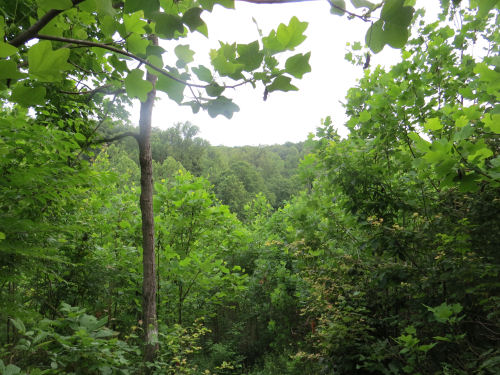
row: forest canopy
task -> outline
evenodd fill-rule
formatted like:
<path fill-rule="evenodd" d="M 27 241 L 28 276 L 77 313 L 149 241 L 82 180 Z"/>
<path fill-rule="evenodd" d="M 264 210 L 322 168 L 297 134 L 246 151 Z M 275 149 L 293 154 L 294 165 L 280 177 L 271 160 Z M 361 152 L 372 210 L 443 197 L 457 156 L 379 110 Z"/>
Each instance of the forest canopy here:
<path fill-rule="evenodd" d="M 183 38 L 194 31 L 206 36 L 209 27 L 200 16 L 215 6 L 234 7 L 233 0 L 136 1 L 56 0 L 2 0 L 0 11 L 0 374 L 232 374 L 236 375 L 373 374 L 498 374 L 500 370 L 500 113 L 499 0 L 441 1 L 439 20 L 428 24 L 416 1 L 330 1 L 332 17 L 353 18 L 366 26 L 366 40 L 348 46 L 345 59 L 364 68 L 356 85 L 347 91 L 343 107 L 348 118 L 344 125 L 336 122 L 337 114 L 318 120 L 318 131 L 302 143 L 253 147 L 212 146 L 199 136 L 199 127 L 186 121 L 165 129 L 151 128 L 157 89 L 180 105 L 230 119 L 239 106 L 227 94 L 243 84 L 264 88 L 264 96 L 298 89 L 292 84 L 310 70 L 309 53 L 296 53 L 308 26 L 298 15 L 252 43 L 222 43 L 210 53 L 211 66 L 198 65 Z M 385 47 L 399 48 L 401 57 L 391 67 L 371 66 L 371 53 L 383 53 Z M 162 41 L 177 41 L 175 66 L 164 65 Z M 128 112 L 133 100 L 140 100 L 140 124 L 130 124 Z M 348 137 L 338 136 L 339 125 L 348 127 Z"/>

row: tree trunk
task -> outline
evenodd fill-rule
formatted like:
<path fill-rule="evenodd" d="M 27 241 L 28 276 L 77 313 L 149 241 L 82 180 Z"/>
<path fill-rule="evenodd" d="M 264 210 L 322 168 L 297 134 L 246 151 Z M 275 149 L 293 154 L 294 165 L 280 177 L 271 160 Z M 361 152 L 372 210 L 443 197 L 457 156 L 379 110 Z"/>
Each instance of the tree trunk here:
<path fill-rule="evenodd" d="M 153 362 L 158 348 L 158 328 L 156 316 L 156 294 L 157 290 L 155 257 L 154 232 L 153 191 L 152 164 L 152 157 L 150 139 L 152 123 L 152 113 L 154 102 L 156 95 L 155 85 L 157 77 L 151 73 L 147 72 L 146 80 L 152 83 L 153 87 L 152 91 L 148 93 L 147 100 L 141 103 L 139 125 L 140 129 L 139 142 L 139 154 L 141 173 L 141 186 L 140 205 L 142 217 L 143 253 L 143 316 L 144 338 L 145 347 L 144 350 L 144 358 L 145 362 Z M 154 45 L 158 45 L 157 38 L 153 36 L 151 39 Z"/>

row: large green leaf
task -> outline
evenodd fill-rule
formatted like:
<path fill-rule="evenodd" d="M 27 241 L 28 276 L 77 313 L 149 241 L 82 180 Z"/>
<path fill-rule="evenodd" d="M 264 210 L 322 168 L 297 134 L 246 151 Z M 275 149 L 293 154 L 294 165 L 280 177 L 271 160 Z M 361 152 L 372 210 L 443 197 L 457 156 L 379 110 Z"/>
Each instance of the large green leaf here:
<path fill-rule="evenodd" d="M 124 14 L 123 17 L 123 24 L 125 28 L 127 34 L 134 33 L 141 34 L 145 33 L 145 26 L 148 24 L 141 18 L 143 17 L 142 12 L 134 12 L 136 13 L 128 14 Z"/>
<path fill-rule="evenodd" d="M 194 56 L 195 52 L 190 49 L 188 45 L 177 45 L 174 50 L 175 54 L 179 60 L 177 64 L 178 67 L 181 68 L 185 67 L 186 65 L 194 60 L 193 56 Z"/>
<path fill-rule="evenodd" d="M 221 86 L 214 82 L 206 87 L 207 96 L 208 95 L 212 97 L 216 97 L 220 95 L 224 90 L 225 88 L 222 86 Z"/>
<path fill-rule="evenodd" d="M 262 63 L 264 56 L 263 51 L 261 53 L 258 41 L 253 42 L 248 44 L 238 44 L 237 47 L 238 58 L 235 60 L 239 63 L 244 64 L 244 69 L 242 70 L 248 71 L 252 71 L 258 68 Z"/>
<path fill-rule="evenodd" d="M 209 83 L 213 81 L 213 78 L 210 70 L 204 66 L 200 65 L 200 66 L 192 68 L 192 70 L 200 80 L 205 82 Z"/>
<path fill-rule="evenodd" d="M 203 11 L 203 9 L 196 7 L 194 7 L 185 12 L 182 17 L 182 22 L 188 26 L 191 31 L 198 31 L 204 35 L 204 36 L 208 37 L 208 31 L 207 27 L 205 23 L 200 16 Z"/>
<path fill-rule="evenodd" d="M 499 8 L 500 6 L 500 1 L 498 0 L 478 0 L 478 2 L 479 10 L 477 14 L 479 17 L 483 17 L 487 16 L 490 11 L 495 7 Z"/>
<path fill-rule="evenodd" d="M 386 43 L 385 38 L 383 27 L 383 20 L 378 20 L 370 26 L 366 33 L 365 37 L 365 41 L 368 47 L 375 53 L 381 52 Z"/>
<path fill-rule="evenodd" d="M 262 40 L 265 47 L 273 53 L 279 52 L 287 50 L 292 50 L 306 39 L 306 36 L 303 34 L 309 24 L 306 22 L 300 22 L 294 15 L 291 19 L 288 25 L 282 24 L 279 25 L 277 31 L 272 30 L 268 37 L 264 37 Z"/>
<path fill-rule="evenodd" d="M 65 10 L 70 8 L 74 5 L 73 4 L 71 0 L 37 0 L 37 2 L 41 10 L 47 11 L 52 9 L 59 10 Z"/>
<path fill-rule="evenodd" d="M 403 48 L 408 40 L 409 34 L 408 30 L 406 26 L 402 26 L 398 24 L 390 22 L 386 22 L 384 29 L 384 39 L 387 44 L 394 48 Z"/>
<path fill-rule="evenodd" d="M 0 40 L 3 40 L 5 35 L 5 29 L 4 31 L 5 25 L 5 19 L 4 17 L 0 15 Z"/>
<path fill-rule="evenodd" d="M 12 91 L 11 100 L 25 107 L 37 105 L 41 105 L 45 103 L 46 90 L 44 86 L 35 87 L 35 88 L 22 85 L 17 85 Z"/>
<path fill-rule="evenodd" d="M 180 16 L 163 13 L 155 15 L 156 29 L 155 27 L 156 32 L 165 38 L 172 39 L 176 37 L 176 33 L 181 34 L 184 32 L 184 25 Z"/>
<path fill-rule="evenodd" d="M 235 112 L 239 111 L 239 107 L 230 99 L 223 96 L 221 96 L 216 99 L 207 103 L 205 106 L 208 111 L 209 115 L 213 118 L 219 115 L 222 115 L 229 119 L 231 119 L 234 113 Z"/>
<path fill-rule="evenodd" d="M 371 9 L 375 6 L 375 4 L 369 1 L 365 0 L 351 0 L 352 5 L 356 8 L 361 8 L 363 7 Z"/>
<path fill-rule="evenodd" d="M 236 44 L 227 44 L 221 42 L 221 47 L 217 50 L 211 50 L 210 53 L 211 61 L 214 68 L 220 74 L 224 76 L 230 76 L 236 79 L 241 77 L 241 72 L 245 67 L 245 65 L 237 62 L 236 57 Z"/>
<path fill-rule="evenodd" d="M 166 76 L 160 75 L 158 78 L 157 89 L 168 94 L 169 98 L 180 104 L 184 98 L 183 93 L 185 89 L 185 84 L 176 81 Z M 179 79 L 186 81 L 190 78 L 186 73 L 180 74 L 175 68 L 169 69 L 169 73 L 173 76 Z"/>
<path fill-rule="evenodd" d="M 127 49 L 131 52 L 137 55 L 146 55 L 146 51 L 151 42 L 147 39 L 142 37 L 139 34 L 133 33 L 126 40 L 127 45 Z"/>
<path fill-rule="evenodd" d="M 330 12 L 335 15 L 343 16 L 345 14 L 346 4 L 344 0 L 331 0 L 331 8 Z"/>
<path fill-rule="evenodd" d="M 381 19 L 385 20 L 389 20 L 393 18 L 397 18 L 399 13 L 403 7 L 404 5 L 405 0 L 386 0 L 382 8 L 381 15 Z"/>
<path fill-rule="evenodd" d="M 139 98 L 140 101 L 145 102 L 147 99 L 147 95 L 153 88 L 152 83 L 143 79 L 144 72 L 139 69 L 134 69 L 129 73 L 125 79 L 125 88 L 128 95 L 133 98 Z"/>
<path fill-rule="evenodd" d="M 489 113 L 484 116 L 483 121 L 486 127 L 490 129 L 493 133 L 500 134 L 500 114 L 491 114 Z"/>
<path fill-rule="evenodd" d="M 281 76 L 276 77 L 272 83 L 267 87 L 267 91 L 269 92 L 278 91 L 296 91 L 299 89 L 298 88 L 290 83 L 291 82 L 291 78 L 285 76 L 279 75 Z"/>
<path fill-rule="evenodd" d="M 71 65 L 67 63 L 68 58 L 70 54 L 70 50 L 67 48 L 62 48 L 55 51 L 52 50 L 52 45 L 50 41 L 40 41 L 28 50 L 29 75 L 43 82 L 52 82 L 61 81 L 63 77 L 62 72 L 66 70 L 73 69 Z"/>
<path fill-rule="evenodd" d="M 5 58 L 14 54 L 19 50 L 15 47 L 7 43 L 5 43 L 0 41 L 0 58 Z"/>
<path fill-rule="evenodd" d="M 439 118 L 435 117 L 436 118 L 430 118 L 425 122 L 424 127 L 427 130 L 435 131 L 441 129 L 443 126 Z"/>
<path fill-rule="evenodd" d="M 302 78 L 303 75 L 308 72 L 311 72 L 311 67 L 309 63 L 310 56 L 311 52 L 304 54 L 298 54 L 288 58 L 285 64 L 285 68 L 287 72 L 297 78 Z"/>
<path fill-rule="evenodd" d="M 25 75 L 26 74 L 20 72 L 15 61 L 9 60 L 0 60 L 0 80 L 8 79 L 12 80 L 16 80 L 24 77 Z"/>
<path fill-rule="evenodd" d="M 124 12 L 131 13 L 136 12 L 140 10 L 144 11 L 144 16 L 148 17 L 152 16 L 159 8 L 159 0 L 126 0 L 124 6 Z"/>

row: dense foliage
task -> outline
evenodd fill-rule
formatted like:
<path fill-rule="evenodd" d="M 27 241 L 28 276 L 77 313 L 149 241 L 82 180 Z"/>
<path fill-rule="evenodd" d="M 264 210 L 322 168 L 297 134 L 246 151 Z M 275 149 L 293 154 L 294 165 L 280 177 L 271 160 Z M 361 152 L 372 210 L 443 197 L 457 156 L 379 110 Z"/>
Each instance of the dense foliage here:
<path fill-rule="evenodd" d="M 498 2 L 476 0 L 467 6 L 443 1 L 441 19 L 429 25 L 406 1 L 386 1 L 365 42 L 373 52 L 385 46 L 402 47 L 400 61 L 390 68 L 366 67 L 366 51 L 355 43 L 345 58 L 366 68 L 357 85 L 348 91 L 345 103 L 349 136 L 341 139 L 331 117 L 324 119 L 316 134 L 303 143 L 254 147 L 213 147 L 197 136 L 198 128 L 188 122 L 152 132 L 156 300 L 158 328 L 155 361 L 144 363 L 143 277 L 139 161 L 133 140 L 117 136 L 130 130 L 125 109 L 128 99 L 115 91 L 123 78 L 130 97 L 145 95 L 149 87 L 114 54 L 100 55 L 94 49 L 52 50 L 47 40 L 18 49 L 1 41 L 0 104 L 0 374 L 288 374 L 498 374 L 500 370 L 500 75 Z M 133 12 L 143 6 L 134 0 L 125 2 L 125 24 L 116 23 L 115 2 L 99 3 L 99 25 L 89 28 L 86 18 L 97 2 L 84 2 L 80 14 L 70 7 L 79 1 L 38 1 L 41 13 L 57 6 L 82 27 L 67 28 L 61 16 L 51 30 L 83 39 L 102 37 L 102 28 L 117 29 L 138 51 L 152 47 L 147 39 L 135 38 L 151 26 Z M 272 70 L 274 48 L 293 48 L 298 40 L 283 45 L 284 29 L 302 36 L 303 24 L 293 20 L 264 39 L 266 77 L 260 77 L 269 90 L 290 88 L 286 75 L 305 67 L 299 64 L 285 71 Z M 206 30 L 197 13 L 180 3 L 182 18 L 177 10 L 156 15 L 162 33 L 172 38 L 189 29 Z M 246 45 L 238 45 L 238 58 L 225 44 L 214 56 L 216 72 L 237 79 L 254 64 Z M 17 26 L 25 30 L 34 14 L 29 2 L 6 1 L 0 27 L 4 40 L 14 40 Z M 94 84 L 104 82 L 113 99 L 101 92 L 73 96 L 64 91 L 75 90 L 82 78 L 66 61 L 84 63 L 87 70 L 113 66 L 112 73 L 97 75 Z M 213 113 L 233 108 L 219 92 L 202 105 Z M 410 17 L 414 25 L 413 39 L 400 36 Z M 201 80 L 211 72 L 205 67 L 192 69 Z M 345 7 L 344 1 L 331 1 L 334 14 Z M 376 11 L 364 1 L 352 1 L 354 5 Z M 42 52 L 53 59 L 48 65 L 38 58 Z M 166 90 L 175 98 L 179 93 L 175 84 Z M 183 49 L 176 51 L 180 59 L 190 55 Z M 205 10 L 214 5 L 204 0 L 199 3 Z M 397 23 L 398 11 L 407 17 Z M 29 56 L 29 72 L 23 65 Z M 72 78 L 62 78 L 71 69 Z"/>

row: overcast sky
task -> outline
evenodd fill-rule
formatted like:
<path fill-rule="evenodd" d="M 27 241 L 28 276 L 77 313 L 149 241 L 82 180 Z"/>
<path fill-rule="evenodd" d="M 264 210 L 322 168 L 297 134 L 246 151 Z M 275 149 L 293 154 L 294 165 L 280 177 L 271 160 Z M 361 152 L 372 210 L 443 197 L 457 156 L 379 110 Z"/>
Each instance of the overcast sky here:
<path fill-rule="evenodd" d="M 313 1 L 300 3 L 265 5 L 236 2 L 236 10 L 228 10 L 217 5 L 212 13 L 204 12 L 202 17 L 208 25 L 209 40 L 195 32 L 193 38 L 181 40 L 180 44 L 188 44 L 196 52 L 194 66 L 201 64 L 209 65 L 208 53 L 210 49 L 219 47 L 218 41 L 248 43 L 258 39 L 258 33 L 252 17 L 256 19 L 265 36 L 281 23 L 287 24 L 293 15 L 310 24 L 305 32 L 307 39 L 293 53 L 312 51 L 310 61 L 312 72 L 305 74 L 301 80 L 293 79 L 291 83 L 298 87 L 300 91 L 271 93 L 265 103 L 263 99 L 263 88 L 260 84 L 255 90 L 250 86 L 227 91 L 224 95 L 232 98 L 241 109 L 229 120 L 222 116 L 212 119 L 203 110 L 194 115 L 189 107 L 180 107 L 163 94 L 156 103 L 153 116 L 153 126 L 165 129 L 178 122 L 190 121 L 201 129 L 199 136 L 207 140 L 213 145 L 225 145 L 229 146 L 281 144 L 288 141 L 295 142 L 304 141 L 310 132 L 314 133 L 323 118 L 330 115 L 342 134 L 346 134 L 342 126 L 345 120 L 344 112 L 340 102 L 344 100 L 348 88 L 352 87 L 363 74 L 362 67 L 352 65 L 344 59 L 347 42 L 364 41 L 364 35 L 370 25 L 357 19 L 351 20 L 329 14 L 329 4 L 325 1 Z M 389 65 L 398 61 L 399 52 L 386 46 L 383 51 L 371 59 L 372 66 L 379 64 Z M 139 106 L 135 106 L 132 115 L 132 120 L 137 123 Z M 167 55 L 174 55 L 172 49 L 167 48 Z M 288 56 L 283 56 L 283 64 Z M 165 62 L 175 63 L 175 60 Z"/>

